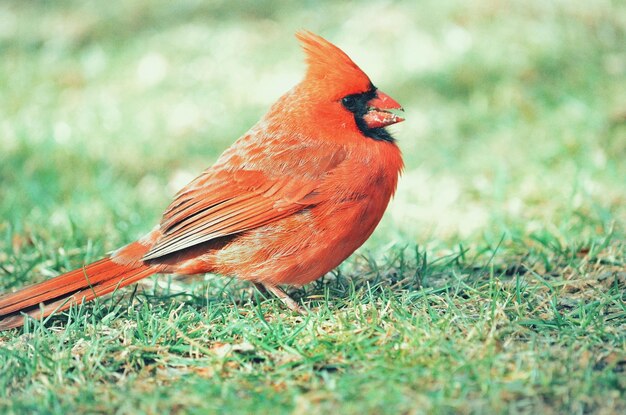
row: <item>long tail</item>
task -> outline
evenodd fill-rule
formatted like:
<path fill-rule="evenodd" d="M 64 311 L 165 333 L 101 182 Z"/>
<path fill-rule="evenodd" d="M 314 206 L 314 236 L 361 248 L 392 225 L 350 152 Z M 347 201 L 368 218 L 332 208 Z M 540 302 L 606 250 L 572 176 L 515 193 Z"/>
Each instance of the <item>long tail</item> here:
<path fill-rule="evenodd" d="M 108 258 L 106 258 L 43 282 L 29 286 L 17 292 L 5 295 L 0 297 L 0 331 L 22 326 L 26 315 L 39 319 L 46 317 L 55 312 L 66 310 L 71 306 L 112 292 L 117 289 L 136 282 L 157 272 L 155 268 L 139 262 L 129 265 L 121 265 Z"/>

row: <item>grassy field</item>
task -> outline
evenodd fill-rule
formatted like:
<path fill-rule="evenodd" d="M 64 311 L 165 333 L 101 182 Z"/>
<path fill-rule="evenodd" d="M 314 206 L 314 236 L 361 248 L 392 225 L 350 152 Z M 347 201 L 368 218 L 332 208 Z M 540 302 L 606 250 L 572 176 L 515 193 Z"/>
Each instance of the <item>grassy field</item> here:
<path fill-rule="evenodd" d="M 381 89 L 405 105 L 407 122 L 393 127 L 407 166 L 396 198 L 374 236 L 341 267 L 311 285 L 289 291 L 313 311 L 305 318 L 290 314 L 276 299 L 267 299 L 246 284 L 211 275 L 188 281 L 162 275 L 39 324 L 32 321 L 23 329 L 0 333 L 0 413 L 319 413 L 364 414 L 393 413 L 626 413 L 626 6 L 619 1 L 412 1 L 332 2 L 244 1 L 237 6 L 225 1 L 2 1 L 0 5 L 0 293 L 45 279 L 93 260 L 150 230 L 177 189 L 209 165 L 262 115 L 269 105 L 301 77 L 305 65 L 292 33 L 303 27 L 321 34 L 345 49 Z"/>

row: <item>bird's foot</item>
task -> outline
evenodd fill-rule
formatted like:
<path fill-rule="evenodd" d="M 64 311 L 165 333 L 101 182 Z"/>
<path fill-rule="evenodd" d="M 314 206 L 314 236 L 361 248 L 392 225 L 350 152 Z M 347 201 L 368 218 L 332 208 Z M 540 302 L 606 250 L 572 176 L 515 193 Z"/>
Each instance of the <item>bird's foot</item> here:
<path fill-rule="evenodd" d="M 257 289 L 263 293 L 270 292 L 278 298 L 291 310 L 301 315 L 306 315 L 307 311 L 302 307 L 293 299 L 282 289 L 278 286 L 267 283 L 254 283 Z"/>

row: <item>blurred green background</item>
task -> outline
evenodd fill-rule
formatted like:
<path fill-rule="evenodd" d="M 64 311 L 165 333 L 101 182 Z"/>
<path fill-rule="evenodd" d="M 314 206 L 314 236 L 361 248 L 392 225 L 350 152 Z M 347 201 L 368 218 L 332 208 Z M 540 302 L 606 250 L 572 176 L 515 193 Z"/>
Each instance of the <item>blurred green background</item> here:
<path fill-rule="evenodd" d="M 463 240 L 487 233 L 496 235 L 534 232 L 549 228 L 567 238 L 624 220 L 626 162 L 626 15 L 620 2 L 473 1 L 367 2 L 210 1 L 3 1 L 0 5 L 0 155 L 0 208 L 3 226 L 26 232 L 64 234 L 72 222 L 86 237 L 103 242 L 108 250 L 150 229 L 176 190 L 213 162 L 224 149 L 251 126 L 278 97 L 300 79 L 304 70 L 302 54 L 292 34 L 302 27 L 321 34 L 343 48 L 371 77 L 375 84 L 405 105 L 407 122 L 393 127 L 407 164 L 398 195 L 374 241 L 405 240 L 427 244 Z"/>
<path fill-rule="evenodd" d="M 406 109 L 406 122 L 392 126 L 407 166 L 396 196 L 377 232 L 337 273 L 296 293 L 316 311 L 304 322 L 271 302 L 255 303 L 250 295 L 223 279 L 204 281 L 183 298 L 170 293 L 170 279 L 149 280 L 142 295 L 104 301 L 30 330 L 0 333 L 0 407 L 14 412 L 167 413 L 197 409 L 282 413 L 373 413 L 390 412 L 577 413 L 625 409 L 624 294 L 626 196 L 626 7 L 623 1 L 239 1 L 161 0 L 53 1 L 0 1 L 0 292 L 79 266 L 150 231 L 177 190 L 215 161 L 219 154 L 258 120 L 270 105 L 302 77 L 306 66 L 293 32 L 304 28 L 324 36 L 347 52 L 381 90 L 398 100 Z M 223 352 L 231 343 L 240 349 Z"/>

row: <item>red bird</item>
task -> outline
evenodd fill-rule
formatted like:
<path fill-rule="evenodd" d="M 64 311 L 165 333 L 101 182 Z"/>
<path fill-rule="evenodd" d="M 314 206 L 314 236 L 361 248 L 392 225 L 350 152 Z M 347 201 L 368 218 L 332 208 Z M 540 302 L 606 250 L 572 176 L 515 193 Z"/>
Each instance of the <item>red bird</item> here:
<path fill-rule="evenodd" d="M 194 274 L 215 273 L 250 281 L 276 295 L 292 310 L 300 311 L 299 305 L 280 288 L 280 284 L 303 285 L 317 279 L 337 266 L 367 240 L 379 222 L 395 190 L 403 165 L 400 151 L 385 127 L 404 120 L 390 111 L 403 109 L 397 102 L 376 88 L 365 73 L 341 50 L 321 37 L 309 32 L 298 32 L 296 36 L 304 49 L 308 66 L 305 78 L 276 102 L 262 119 L 222 154 L 215 164 L 181 190 L 164 213 L 159 225 L 141 239 L 115 251 L 106 258 L 46 281 L 0 297 L 0 330 L 22 326 L 26 314 L 38 319 L 106 294 L 156 273 Z"/>

